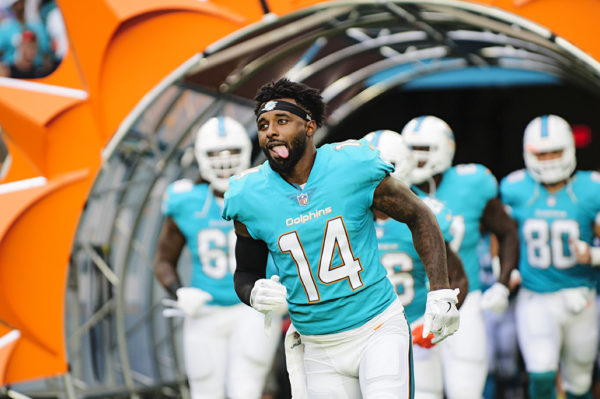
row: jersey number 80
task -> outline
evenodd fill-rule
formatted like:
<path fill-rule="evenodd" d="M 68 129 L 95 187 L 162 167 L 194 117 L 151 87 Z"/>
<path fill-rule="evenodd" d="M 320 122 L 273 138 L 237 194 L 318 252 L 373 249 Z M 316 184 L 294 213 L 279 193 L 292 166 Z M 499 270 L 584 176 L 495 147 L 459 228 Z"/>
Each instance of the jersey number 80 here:
<path fill-rule="evenodd" d="M 580 233 L 578 224 L 575 220 L 561 219 L 550 222 L 544 219 L 527 219 L 523 226 L 523 234 L 527 244 L 527 256 L 528 262 L 531 266 L 545 269 L 553 265 L 557 268 L 562 269 L 569 268 L 577 264 L 576 256 L 572 242 L 579 239 Z"/>

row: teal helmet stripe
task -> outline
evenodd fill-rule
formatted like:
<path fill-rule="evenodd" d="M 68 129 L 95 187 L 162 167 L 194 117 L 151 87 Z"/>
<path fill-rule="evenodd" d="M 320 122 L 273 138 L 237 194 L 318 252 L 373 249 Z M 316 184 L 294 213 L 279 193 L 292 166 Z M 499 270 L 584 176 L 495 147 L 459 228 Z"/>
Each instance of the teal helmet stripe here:
<path fill-rule="evenodd" d="M 543 138 L 547 138 L 549 134 L 548 129 L 548 115 L 543 115 L 541 118 L 541 137 Z"/>
<path fill-rule="evenodd" d="M 218 129 L 219 135 L 220 137 L 224 137 L 226 136 L 225 123 L 224 118 L 220 116 L 218 118 Z"/>
<path fill-rule="evenodd" d="M 418 116 L 417 122 L 413 131 L 413 132 L 417 132 L 420 128 L 423 122 L 426 117 L 427 116 L 420 116 L 419 118 Z"/>
<path fill-rule="evenodd" d="M 383 132 L 383 130 L 377 130 L 374 134 L 372 141 L 372 143 L 373 147 L 377 148 L 381 136 Z"/>

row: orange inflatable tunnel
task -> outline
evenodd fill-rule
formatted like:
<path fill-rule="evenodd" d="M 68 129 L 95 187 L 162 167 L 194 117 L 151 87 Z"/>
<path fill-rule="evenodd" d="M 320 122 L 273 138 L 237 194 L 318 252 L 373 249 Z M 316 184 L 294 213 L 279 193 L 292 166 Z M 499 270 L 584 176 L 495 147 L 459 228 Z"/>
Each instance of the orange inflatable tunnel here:
<path fill-rule="evenodd" d="M 11 165 L 0 187 L 0 351 L 0 385 L 66 373 L 68 366 L 65 346 L 64 321 L 65 284 L 74 235 L 89 192 L 102 164 L 102 151 L 122 122 L 141 99 L 168 74 L 215 42 L 263 18 L 266 11 L 282 16 L 321 2 L 314 0 L 257 0 L 240 2 L 235 0 L 100 0 L 96 1 L 58 0 L 70 38 L 70 50 L 57 70 L 48 77 L 34 80 L 0 79 L 0 125 L 11 156 Z M 468 2 L 510 12 L 537 23 L 567 39 L 588 56 L 600 61 L 600 23 L 600 3 L 594 0 L 572 0 L 567 7 L 562 0 L 493 0 Z"/>

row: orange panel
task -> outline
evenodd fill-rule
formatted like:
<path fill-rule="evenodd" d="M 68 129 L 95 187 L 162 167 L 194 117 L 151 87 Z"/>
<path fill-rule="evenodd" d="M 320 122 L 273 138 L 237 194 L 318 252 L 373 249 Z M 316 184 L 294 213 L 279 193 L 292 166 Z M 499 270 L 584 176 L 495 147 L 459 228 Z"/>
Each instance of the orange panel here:
<path fill-rule="evenodd" d="M 600 19 L 600 0 L 571 0 L 567 2 L 563 0 L 463 0 L 468 3 L 477 3 L 501 9 L 535 22 L 569 41 L 600 62 L 600 43 L 597 39 L 600 35 L 600 27 L 598 23 Z M 317 4 L 327 2 L 316 0 L 266 0 L 272 12 L 278 15 L 285 15 L 297 10 Z"/>
<path fill-rule="evenodd" d="M 11 357 L 20 337 L 20 334 L 18 330 L 11 330 L 1 325 L 0 326 L 0 386 L 6 385 L 6 375 Z"/>
<path fill-rule="evenodd" d="M 59 96 L 40 92 L 40 90 L 49 89 L 44 85 L 26 82 L 19 82 L 22 87 L 12 87 L 0 86 L 0 114 L 2 118 L 1 122 L 4 134 L 10 137 L 14 145 L 18 147 L 40 171 L 44 172 L 45 151 L 44 147 L 46 139 L 45 124 L 59 113 L 64 111 L 81 100 L 68 97 Z"/>
<path fill-rule="evenodd" d="M 493 6 L 518 15 L 529 20 L 533 21 L 569 41 L 600 62 L 600 43 L 597 39 L 600 35 L 600 2 L 596 0 L 571 0 L 567 2 L 563 0 L 469 0 L 467 1 Z"/>
<path fill-rule="evenodd" d="M 254 22 L 259 20 L 263 18 L 264 12 L 260 2 L 260 0 L 246 0 L 243 7 L 240 7 L 240 0 L 210 0 L 210 3 L 218 5 L 224 9 L 233 12 L 237 13 L 244 16 L 246 20 Z"/>
<path fill-rule="evenodd" d="M 23 152 L 19 147 L 14 144 L 8 135 L 4 134 L 3 138 L 8 148 L 11 158 L 11 164 L 7 174 L 0 182 L 3 183 L 40 176 L 41 172 L 39 168 L 37 168 Z"/>
<path fill-rule="evenodd" d="M 100 150 L 103 146 L 92 116 L 90 111 L 90 107 L 86 105 L 80 105 L 70 108 L 66 114 L 56 118 L 47 125 L 45 153 L 46 159 L 44 171 L 46 177 L 51 178 L 57 175 L 69 172 L 73 170 L 86 169 L 94 176 L 98 170 L 101 162 L 100 155 Z"/>
<path fill-rule="evenodd" d="M 60 64 L 54 72 L 48 76 L 41 78 L 31 80 L 35 82 L 60 86 L 74 89 L 85 90 L 86 88 L 81 78 L 79 70 L 73 51 L 70 48 Z"/>
<path fill-rule="evenodd" d="M 129 110 L 133 108 L 140 99 L 140 93 L 145 94 L 160 80 L 192 56 L 229 33 L 241 27 L 240 23 L 232 23 L 210 15 L 199 15 L 188 12 L 170 12 L 142 16 L 126 22 L 115 34 L 103 61 L 100 83 L 100 95 L 102 107 L 101 120 L 106 124 L 101 130 L 108 135 L 107 139 L 113 134 Z M 177 36 L 163 34 L 171 31 L 178 31 Z M 202 26 L 203 34 L 199 35 L 198 26 Z"/>
<path fill-rule="evenodd" d="M 66 274 L 74 231 L 91 179 L 86 170 L 62 176 L 42 187 L 0 195 L 0 208 L 14 210 L 12 215 L 3 213 L 0 222 L 0 231 L 6 231 L 0 243 L 0 320 L 21 331 L 22 338 L 12 357 L 10 366 L 6 373 L 6 382 L 11 383 L 66 371 L 66 358 L 64 344 L 64 302 Z M 12 225 L 10 218 L 16 215 L 18 219 Z"/>

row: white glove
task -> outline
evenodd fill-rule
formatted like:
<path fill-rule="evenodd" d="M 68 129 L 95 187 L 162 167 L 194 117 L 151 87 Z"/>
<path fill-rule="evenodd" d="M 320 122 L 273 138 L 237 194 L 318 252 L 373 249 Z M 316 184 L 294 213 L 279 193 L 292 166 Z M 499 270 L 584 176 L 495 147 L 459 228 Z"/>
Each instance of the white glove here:
<path fill-rule="evenodd" d="M 565 305 L 568 311 L 574 314 L 580 313 L 588 304 L 589 289 L 586 287 L 579 287 L 575 288 L 562 289 L 561 291 Z"/>
<path fill-rule="evenodd" d="M 431 332 L 435 335 L 431 342 L 435 344 L 441 341 L 452 334 L 457 331 L 460 321 L 460 315 L 456 306 L 458 300 L 457 296 L 460 291 L 457 287 L 456 289 L 443 289 L 430 291 L 427 296 L 426 308 L 424 316 L 423 338 L 427 337 Z"/>
<path fill-rule="evenodd" d="M 187 316 L 196 317 L 200 315 L 202 309 L 207 302 L 213 299 L 212 295 L 200 289 L 192 287 L 183 287 L 176 290 L 177 299 L 177 307 L 183 311 Z"/>
<path fill-rule="evenodd" d="M 251 292 L 250 303 L 253 308 L 263 313 L 267 314 L 270 312 L 274 312 L 281 315 L 287 313 L 287 290 L 279 281 L 279 276 L 275 275 L 268 279 L 260 279 L 256 281 Z"/>
<path fill-rule="evenodd" d="M 482 309 L 493 311 L 494 313 L 501 314 L 505 311 L 508 306 L 508 300 L 510 292 L 508 288 L 502 283 L 496 282 L 489 288 L 483 293 L 480 305 Z"/>

